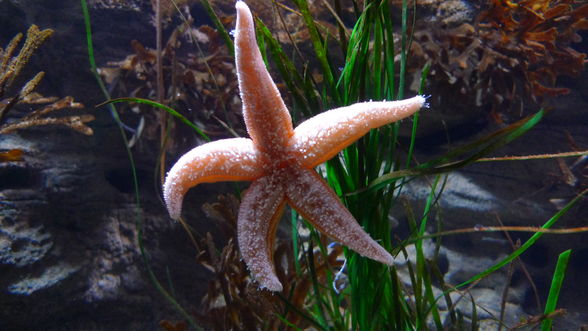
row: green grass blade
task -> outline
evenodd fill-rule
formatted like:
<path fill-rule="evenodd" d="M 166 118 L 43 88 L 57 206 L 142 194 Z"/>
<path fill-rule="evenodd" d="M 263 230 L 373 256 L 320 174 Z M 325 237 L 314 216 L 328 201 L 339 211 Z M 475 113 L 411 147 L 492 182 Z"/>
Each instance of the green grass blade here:
<path fill-rule="evenodd" d="M 294 263 L 297 276 L 302 274 L 299 258 L 298 228 L 298 219 L 297 214 L 293 208 L 291 211 L 291 227 L 292 245 L 293 249 Z"/>
<path fill-rule="evenodd" d="M 109 100 L 103 103 L 96 106 L 97 107 L 108 104 L 120 103 L 121 102 L 146 104 L 153 107 L 161 109 L 167 112 L 173 116 L 179 119 L 179 120 L 193 129 L 204 139 L 207 141 L 210 141 L 210 139 L 203 131 L 181 114 L 172 108 L 157 102 L 150 100 L 141 98 L 131 97 L 126 97 L 122 98 L 118 98 Z"/>
<path fill-rule="evenodd" d="M 318 277 L 316 273 L 316 267 L 314 263 L 315 259 L 313 250 L 315 246 L 311 243 L 308 248 L 307 253 L 309 273 L 311 278 L 312 283 L 312 287 L 315 294 L 314 299 L 314 303 L 313 307 L 315 310 L 315 315 L 318 319 L 317 322 L 325 328 L 327 325 L 327 320 L 323 305 L 323 296 L 321 295 L 320 286 L 318 282 Z"/>
<path fill-rule="evenodd" d="M 318 97 L 315 86 L 309 76 L 303 76 L 299 74 L 295 65 L 285 53 L 277 40 L 272 35 L 268 28 L 260 20 L 256 20 L 256 28 L 258 39 L 264 43 L 264 48 L 268 50 L 282 78 L 294 100 L 297 109 L 301 110 L 305 116 L 309 117 L 322 110 L 322 105 Z"/>
<path fill-rule="evenodd" d="M 97 73 L 97 68 L 95 60 L 93 43 L 91 23 L 89 11 L 86 0 L 81 0 L 81 5 L 83 13 L 84 19 L 88 55 L 88 59 L 90 64 L 90 68 L 93 73 Z M 101 79 L 99 79 L 100 84 L 103 84 Z"/>
<path fill-rule="evenodd" d="M 552 281 L 546 305 L 545 306 L 544 315 L 548 316 L 554 312 L 556 307 L 560 292 L 571 253 L 571 250 L 567 250 L 559 255 Z M 552 318 L 547 318 L 542 322 L 541 329 L 543 331 L 547 331 L 551 330 L 553 322 Z"/>
<path fill-rule="evenodd" d="M 321 66 L 325 82 L 326 88 L 329 97 L 332 98 L 334 104 L 341 104 L 341 100 L 340 95 L 336 87 L 336 83 L 330 61 L 328 57 L 328 53 L 325 40 L 321 36 L 312 16 L 306 0 L 294 0 L 294 2 L 300 11 L 310 36 L 316 56 Z"/>
<path fill-rule="evenodd" d="M 501 268 L 512 261 L 523 253 L 535 243 L 544 233 L 540 232 L 537 232 L 521 246 L 501 261 L 483 272 L 478 274 L 466 281 L 458 285 L 457 288 L 462 287 L 478 280 Z M 542 228 L 546 229 L 550 228 L 578 202 L 588 191 L 587 189 L 579 194 L 567 204 L 544 224 Z"/>
<path fill-rule="evenodd" d="M 520 120 L 506 127 L 496 131 L 476 141 L 454 149 L 450 152 L 441 157 L 429 162 L 425 163 L 420 166 L 422 168 L 427 168 L 433 165 L 450 162 L 453 159 L 460 155 L 466 154 L 483 146 L 488 146 L 488 152 L 492 151 L 512 141 L 525 133 L 541 121 L 547 112 L 546 110 L 542 109 L 536 113 Z M 478 154 L 483 154 L 487 152 L 482 151 Z M 496 147 L 491 147 L 492 144 Z"/>
<path fill-rule="evenodd" d="M 475 302 L 472 297 L 471 302 L 472 308 L 471 325 L 471 329 L 472 331 L 476 331 L 479 330 L 478 319 L 477 307 Z"/>
<path fill-rule="evenodd" d="M 420 165 L 415 168 L 401 170 L 385 174 L 372 181 L 367 188 L 369 190 L 376 190 L 393 182 L 399 178 L 409 176 L 433 174 L 454 170 L 473 163 L 478 159 L 503 146 L 511 142 L 531 129 L 543 118 L 545 111 L 541 109 L 539 112 L 523 120 L 518 122 L 467 145 L 456 149 L 436 159 Z M 455 161 L 454 158 L 474 151 L 474 154 L 463 159 Z"/>
<path fill-rule="evenodd" d="M 391 15 L 388 3 L 383 2 L 381 8 L 380 17 L 379 19 L 383 22 L 384 36 L 385 41 L 384 50 L 385 67 L 386 87 L 384 98 L 388 100 L 395 100 L 395 90 L 396 86 L 395 79 L 395 53 L 394 30 L 392 24 Z"/>
<path fill-rule="evenodd" d="M 149 263 L 148 258 L 143 243 L 143 234 L 141 202 L 139 192 L 139 187 L 138 178 L 133 155 L 130 149 L 128 141 L 121 121 L 116 110 L 113 105 L 109 105 L 109 109 L 118 127 L 126 149 L 130 164 L 136 203 L 136 225 L 138 232 L 137 237 L 139 248 L 143 261 L 148 273 L 149 278 L 160 293 L 188 322 L 194 330 L 202 330 L 202 328 L 197 324 L 189 313 L 185 310 L 181 306 L 169 292 L 164 288 L 156 277 Z M 94 76 L 101 90 L 106 98 L 110 100 L 110 96 L 97 70 L 94 54 L 93 42 L 92 37 L 90 15 L 86 0 L 81 0 L 81 5 L 85 24 L 88 54 L 90 65 L 90 69 Z"/>
<path fill-rule="evenodd" d="M 420 111 L 418 111 L 412 116 L 413 122 L 411 135 L 411 139 L 407 155 L 406 163 L 405 167 L 408 168 L 412 159 L 415 147 L 417 130 L 420 116 Z M 430 68 L 430 64 L 428 62 L 422 70 L 420 82 L 420 86 L 418 94 L 421 95 L 423 94 L 425 82 L 429 72 Z"/>
<path fill-rule="evenodd" d="M 417 259 L 417 288 L 415 288 L 415 298 L 418 316 L 417 321 L 417 328 L 425 328 L 427 324 L 428 311 L 432 312 L 434 323 L 438 329 L 443 329 L 439 313 L 436 307 L 435 299 L 433 294 L 431 281 L 427 266 L 427 261 L 424 255 L 423 246 L 423 240 L 418 239 L 415 244 Z M 438 202 L 438 197 L 441 193 L 446 181 L 446 176 L 444 179 L 441 190 L 438 192 L 437 187 L 442 176 L 436 176 L 435 180 L 432 185 L 430 192 L 427 198 L 420 224 L 417 230 L 417 236 L 421 237 L 425 233 L 429 216 L 433 207 Z M 425 309 L 426 305 L 430 305 L 430 309 Z"/>
<path fill-rule="evenodd" d="M 234 44 L 232 39 L 222 23 L 216 14 L 208 0 L 203 0 L 201 2 L 216 28 L 216 29 L 220 34 L 228 48 L 229 48 L 230 54 L 234 56 Z"/>
<path fill-rule="evenodd" d="M 307 314 L 294 305 L 286 298 L 281 294 L 279 293 L 275 293 L 286 306 L 286 307 L 300 315 L 300 316 L 312 325 L 316 327 L 318 329 L 323 331 L 327 331 L 328 329 L 326 328 L 311 316 Z"/>
<path fill-rule="evenodd" d="M 400 69 L 398 89 L 398 99 L 404 99 L 404 94 L 406 73 L 406 69 L 408 49 L 408 0 L 402 0 L 401 28 L 401 46 Z"/>

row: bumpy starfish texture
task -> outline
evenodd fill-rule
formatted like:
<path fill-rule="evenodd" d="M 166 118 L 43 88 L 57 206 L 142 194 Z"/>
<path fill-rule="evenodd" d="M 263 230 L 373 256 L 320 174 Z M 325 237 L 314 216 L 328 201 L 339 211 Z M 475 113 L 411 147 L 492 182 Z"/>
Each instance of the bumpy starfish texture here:
<path fill-rule="evenodd" d="M 399 101 L 387 102 L 365 102 L 324 112 L 304 122 L 294 129 L 291 118 L 278 90 L 265 66 L 256 42 L 252 14 L 244 2 L 238 1 L 236 5 L 237 13 L 237 24 L 235 36 L 236 66 L 245 122 L 250 139 L 242 138 L 220 140 L 202 145 L 193 149 L 179 159 L 169 172 L 164 183 L 164 198 L 171 217 L 176 219 L 180 216 L 183 197 L 189 189 L 200 183 L 223 181 L 254 181 L 243 195 L 238 216 L 238 243 L 242 256 L 252 275 L 261 287 L 274 291 L 282 291 L 282 285 L 276 275 L 273 260 L 273 245 L 278 222 L 286 202 L 324 234 L 364 256 L 391 266 L 394 261 L 393 257 L 364 231 L 332 190 L 313 168 L 331 158 L 372 129 L 410 116 L 425 104 L 425 98 L 421 96 Z"/>

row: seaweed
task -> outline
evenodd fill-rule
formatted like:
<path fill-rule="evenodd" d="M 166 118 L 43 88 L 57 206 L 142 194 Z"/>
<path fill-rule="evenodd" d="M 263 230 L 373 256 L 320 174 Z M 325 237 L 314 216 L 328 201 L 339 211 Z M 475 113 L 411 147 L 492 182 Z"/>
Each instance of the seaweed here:
<path fill-rule="evenodd" d="M 16 79 L 20 76 L 21 72 L 37 49 L 43 42 L 54 33 L 51 29 L 40 30 L 35 24 L 28 29 L 26 39 L 18 54 L 14 55 L 20 42 L 23 37 L 22 33 L 17 34 L 9 43 L 5 49 L 0 48 L 0 134 L 7 134 L 22 129 L 36 126 L 53 125 L 63 125 L 86 135 L 93 135 L 93 130 L 85 124 L 93 120 L 95 116 L 87 114 L 56 117 L 47 117 L 46 115 L 61 109 L 72 108 L 76 109 L 83 108 L 83 104 L 74 101 L 73 97 L 67 96 L 59 100 L 55 97 L 44 97 L 34 91 L 44 76 L 44 72 L 40 72 L 28 81 L 13 96 L 8 93 Z M 9 122 L 6 114 L 20 103 L 29 104 L 47 104 L 26 115 Z M 2 154 L 2 161 L 20 159 L 20 154 L 11 152 Z"/>
<path fill-rule="evenodd" d="M 568 88 L 557 86 L 557 79 L 561 76 L 576 76 L 583 72 L 586 54 L 574 49 L 573 44 L 582 41 L 578 31 L 588 29 L 588 4 L 580 5 L 571 0 L 538 0 L 512 1 L 492 0 L 487 7 L 482 9 L 473 23 L 465 23 L 453 28 L 418 29 L 415 33 L 415 41 L 413 45 L 413 57 L 420 63 L 431 62 L 430 83 L 433 95 L 440 98 L 447 97 L 458 91 L 467 102 L 464 107 L 488 105 L 491 112 L 498 121 L 509 111 L 518 110 L 522 114 L 526 102 L 532 104 L 540 104 L 548 99 L 570 93 Z"/>
<path fill-rule="evenodd" d="M 208 286 L 207 293 L 202 300 L 200 310 L 194 313 L 198 321 L 214 330 L 257 330 L 262 328 L 276 329 L 285 322 L 300 327 L 314 326 L 320 329 L 322 325 L 304 311 L 317 299 L 308 294 L 313 293 L 313 283 L 317 280 L 321 283 L 325 283 L 328 270 L 342 268 L 343 262 L 339 259 L 343 252 L 343 247 L 339 245 L 333 247 L 325 257 L 313 244 L 308 245 L 308 252 L 295 254 L 289 241 L 276 237 L 274 260 L 280 267 L 276 270 L 284 288 L 283 295 L 259 290 L 258 284 L 251 278 L 246 266 L 241 259 L 237 244 L 237 217 L 239 205 L 238 199 L 232 195 L 219 195 L 216 202 L 203 204 L 202 208 L 208 218 L 214 219 L 227 243 L 219 250 L 213 237 L 209 232 L 202 238 L 199 245 L 198 262 L 213 273 L 213 277 Z"/>
<path fill-rule="evenodd" d="M 327 245 L 328 241 L 310 228 L 310 238 L 302 238 L 302 217 L 292 214 L 292 246 L 277 238 L 275 258 L 280 279 L 285 289 L 284 293 L 272 295 L 257 289 L 239 256 L 235 241 L 237 197 L 225 196 L 203 207 L 210 218 L 214 218 L 228 242 L 222 247 L 209 233 L 197 242 L 198 261 L 213 273 L 207 294 L 196 312 L 191 312 L 198 322 L 214 330 L 237 329 L 276 329 L 289 327 L 303 329 L 425 329 L 433 323 L 442 330 L 440 297 L 434 297 L 434 283 L 440 282 L 445 292 L 446 307 L 454 307 L 448 294 L 456 288 L 444 282 L 441 272 L 429 273 L 435 268 L 436 258 L 424 257 L 423 248 L 428 218 L 432 218 L 439 197 L 436 188 L 445 182 L 438 176 L 427 200 L 424 216 L 408 215 L 413 234 L 402 244 L 415 243 L 417 265 L 407 264 L 412 283 L 407 286 L 400 280 L 397 271 L 366 261 L 336 245 Z M 514 139 L 534 126 L 545 112 L 541 111 L 534 116 L 494 133 L 475 143 L 452 151 L 441 158 L 407 169 L 398 167 L 396 157 L 397 125 L 373 134 L 347 150 L 322 170 L 365 226 L 392 249 L 406 254 L 406 250 L 390 236 L 388 212 L 398 189 L 408 180 L 408 175 L 423 175 L 444 172 L 470 164 L 482 156 Z M 319 84 L 308 77 L 314 72 L 310 66 L 304 68 L 304 74 L 290 71 L 294 66 L 271 34 L 265 35 L 258 20 L 258 36 L 263 52 L 272 57 L 292 95 L 303 105 L 305 101 L 323 97 L 319 105 L 308 110 L 315 112 L 336 98 L 321 91 L 332 90 L 344 97 L 347 103 L 366 98 L 390 98 L 404 93 L 404 80 L 396 81 L 396 69 L 404 76 L 410 35 L 403 35 L 401 46 L 400 67 L 394 61 L 396 53 L 387 2 L 370 1 L 349 41 L 346 67 L 341 72 L 322 44 L 327 38 L 318 32 L 313 37 L 315 52 L 325 63 L 322 74 Z M 206 95 L 216 90 L 188 86 L 198 84 L 196 72 L 207 74 L 205 70 L 196 71 L 195 63 L 205 67 L 206 60 L 187 57 L 202 63 L 182 60 L 179 44 L 186 34 L 176 34 L 163 50 L 164 76 L 170 82 L 166 102 L 177 103 L 176 94 L 202 102 L 201 98 L 210 96 L 210 101 L 227 102 L 222 96 L 231 97 L 232 91 L 220 90 L 218 95 Z M 112 82 L 127 83 L 133 78 L 139 83 L 131 90 L 148 97 L 155 94 L 155 52 L 135 44 L 135 53 L 122 64 L 112 66 L 116 73 Z M 298 8 L 314 32 L 320 31 L 307 5 L 300 1 Z M 451 308 L 452 323 L 464 329 L 463 318 L 458 311 Z M 185 324 L 162 321 L 161 326 L 168 330 L 184 330 Z M 480 44 L 469 45 L 467 40 L 454 36 L 453 42 L 475 51 Z M 452 54 L 453 58 L 459 58 L 470 73 L 479 68 L 471 65 L 467 56 L 460 58 Z M 512 261 L 510 258 L 499 266 L 480 273 L 474 282 Z M 185 313 L 156 282 L 157 287 L 185 318 Z M 470 37 L 480 32 L 470 24 L 471 30 L 466 25 L 462 32 Z M 477 326 L 476 307 L 473 302 L 472 330 Z M 207 60 L 220 59 L 221 53 L 211 52 Z M 225 62 L 219 69 L 230 71 L 232 67 Z M 407 1 L 403 1 L 403 17 L 407 15 Z M 469 92 L 480 86 L 473 84 L 467 87 Z M 407 20 L 403 19 L 403 32 L 407 31 Z M 202 113 L 193 113 L 190 117 L 202 118 Z M 195 108 L 194 104 L 186 99 L 186 105 Z M 187 82 L 184 75 L 177 74 L 188 71 Z M 209 75 L 211 86 L 215 76 Z M 347 264 L 340 262 L 343 255 Z M 477 226 L 470 231 L 480 231 Z"/>
<path fill-rule="evenodd" d="M 164 93 L 160 102 L 176 109 L 192 122 L 198 123 L 206 123 L 206 134 L 213 136 L 224 136 L 228 134 L 234 136 L 244 135 L 245 131 L 241 121 L 239 100 L 234 97 L 238 93 L 233 64 L 227 49 L 218 33 L 206 25 L 196 28 L 192 28 L 193 19 L 187 16 L 187 20 L 174 28 L 162 48 L 162 70 Z M 158 84 L 157 79 L 157 51 L 144 46 L 139 41 L 133 40 L 131 44 L 133 52 L 121 61 L 111 61 L 97 70 L 115 96 L 152 99 L 157 95 Z M 159 114 L 151 111 L 149 105 L 133 104 L 131 108 L 146 124 L 142 138 L 159 139 L 156 134 Z M 187 133 L 181 130 L 171 130 L 172 136 L 171 143 L 185 142 Z M 199 48 L 199 55 L 190 52 L 195 46 Z"/>

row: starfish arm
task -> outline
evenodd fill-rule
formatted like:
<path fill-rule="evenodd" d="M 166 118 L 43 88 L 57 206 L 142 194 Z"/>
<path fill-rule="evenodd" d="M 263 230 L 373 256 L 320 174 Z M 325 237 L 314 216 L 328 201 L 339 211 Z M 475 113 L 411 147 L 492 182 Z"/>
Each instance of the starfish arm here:
<path fill-rule="evenodd" d="M 367 234 L 341 202 L 334 191 L 313 170 L 298 168 L 291 178 L 291 183 L 286 189 L 286 199 L 289 204 L 320 231 L 340 243 L 348 247 L 361 255 L 388 265 L 392 265 L 394 261 L 393 257 Z"/>
<path fill-rule="evenodd" d="M 343 149 L 351 144 L 372 129 L 403 119 L 415 113 L 425 104 L 425 96 L 416 96 L 412 98 L 398 101 L 363 102 L 327 111 L 317 115 L 300 124 L 294 131 L 293 142 L 293 150 L 301 156 L 303 167 L 312 168 L 330 159 Z"/>
<path fill-rule="evenodd" d="M 258 153 L 250 139 L 242 138 L 235 138 L 211 142 L 197 147 L 182 156 L 169 171 L 164 182 L 163 193 L 166 205 L 171 218 L 176 219 L 180 218 L 183 198 L 186 192 L 191 188 L 201 183 L 208 183 L 222 181 L 244 181 L 253 180 L 262 176 Z"/>
<path fill-rule="evenodd" d="M 267 70 L 256 42 L 253 18 L 248 6 L 243 1 L 237 1 L 236 5 L 237 13 L 237 20 L 235 36 L 235 53 L 238 82 L 243 106 L 243 114 L 249 135 L 259 149 L 270 154 L 278 154 L 280 149 L 287 145 L 289 140 L 293 133 L 292 120 L 276 86 Z"/>
<path fill-rule="evenodd" d="M 283 185 L 281 185 L 270 176 L 265 176 L 253 182 L 243 196 L 238 215 L 238 244 L 243 258 L 253 277 L 259 284 L 261 288 L 266 288 L 271 291 L 282 291 L 282 285 L 277 277 L 273 261 L 273 246 L 277 227 L 285 202 Z"/>

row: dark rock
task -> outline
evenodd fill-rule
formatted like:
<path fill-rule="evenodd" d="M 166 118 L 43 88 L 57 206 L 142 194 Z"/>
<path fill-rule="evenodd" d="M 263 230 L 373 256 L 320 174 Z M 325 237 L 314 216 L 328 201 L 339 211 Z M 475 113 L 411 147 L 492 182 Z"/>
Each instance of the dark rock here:
<path fill-rule="evenodd" d="M 55 35 L 41 46 L 23 73 L 25 79 L 42 70 L 47 73 L 38 90 L 43 94 L 60 96 L 71 95 L 88 107 L 84 112 L 93 112 L 98 119 L 90 124 L 96 134 L 88 137 L 61 127 L 46 127 L 23 130 L 13 134 L 0 136 L 0 150 L 19 148 L 24 151 L 24 162 L 0 162 L 0 308 L 0 330 L 154 330 L 162 319 L 176 320 L 178 314 L 156 289 L 151 280 L 138 245 L 138 220 L 142 222 L 144 246 L 150 266 L 167 288 L 170 283 L 177 289 L 175 296 L 184 307 L 198 306 L 210 274 L 195 262 L 195 251 L 183 229 L 169 219 L 155 187 L 153 171 L 157 152 L 155 147 L 148 153 L 138 147 L 134 150 L 140 185 L 141 207 L 136 204 L 129 160 L 117 126 L 106 109 L 94 110 L 92 106 L 104 100 L 89 68 L 80 1 L 0 1 L 0 43 L 2 47 L 18 32 L 25 32 L 29 24 L 55 29 Z M 143 35 L 148 45 L 154 37 L 149 14 L 127 11 L 92 10 L 94 39 L 99 63 L 120 59 L 131 51 L 130 40 Z M 209 191 L 205 197 L 200 192 L 198 205 L 215 197 Z M 31 109 L 25 107 L 14 111 L 25 113 Z M 156 142 L 142 142 L 146 144 L 157 146 Z M 199 230 L 208 231 L 204 225 Z"/>

